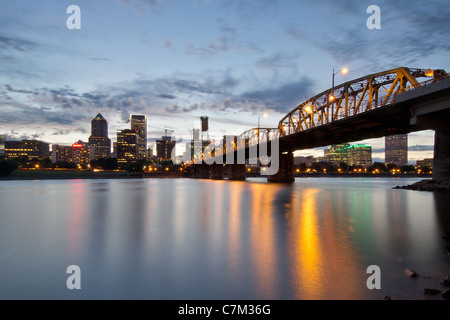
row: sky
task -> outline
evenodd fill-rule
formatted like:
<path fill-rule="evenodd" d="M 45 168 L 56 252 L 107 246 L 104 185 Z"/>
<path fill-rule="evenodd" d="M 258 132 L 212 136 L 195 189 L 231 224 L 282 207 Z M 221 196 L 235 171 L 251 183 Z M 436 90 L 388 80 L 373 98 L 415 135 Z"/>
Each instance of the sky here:
<path fill-rule="evenodd" d="M 351 0 L 331 1 L 270 0 L 45 0 L 0 0 L 0 133 L 9 139 L 38 139 L 54 144 L 69 145 L 78 140 L 87 141 L 90 134 L 90 121 L 100 111 L 108 122 L 110 140 L 116 141 L 116 130 L 129 128 L 129 114 L 144 114 L 148 116 L 149 146 L 169 128 L 177 139 L 190 139 L 193 128 L 200 128 L 200 116 L 209 116 L 210 138 L 220 139 L 225 134 L 239 134 L 258 125 L 259 117 L 261 127 L 276 127 L 284 115 L 309 98 L 331 87 L 333 69 L 347 67 L 350 72 L 346 75 L 336 74 L 336 84 L 374 73 L 399 67 L 444 69 L 450 71 L 449 1 L 404 1 Z M 409 162 L 433 157 L 434 133 L 430 130 L 409 134 Z M 381 12 L 381 29 L 368 29 L 366 22 L 370 16 L 366 9 L 371 5 L 379 5 Z M 384 138 L 354 142 L 372 144 L 374 161 L 384 161 Z M 80 7 L 80 29 L 69 29 L 66 22 L 72 13 L 65 12 L 71 4 Z M 323 148 L 299 151 L 295 154 L 323 156 Z"/>

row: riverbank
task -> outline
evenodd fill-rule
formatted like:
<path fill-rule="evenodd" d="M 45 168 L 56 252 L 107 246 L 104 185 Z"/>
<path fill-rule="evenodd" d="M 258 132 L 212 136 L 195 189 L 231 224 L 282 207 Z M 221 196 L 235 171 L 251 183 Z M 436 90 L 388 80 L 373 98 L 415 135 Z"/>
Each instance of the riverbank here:
<path fill-rule="evenodd" d="M 0 177 L 0 181 L 5 180 L 39 180 L 62 179 L 119 179 L 142 178 L 189 178 L 189 177 L 180 172 L 163 172 L 165 171 L 154 172 L 134 173 L 123 171 L 97 171 L 63 170 L 33 170 L 16 170 L 6 177 Z M 431 175 L 425 174 L 395 174 L 395 175 L 387 173 L 372 174 L 366 173 L 296 173 L 295 178 L 323 178 L 327 177 L 336 178 L 417 178 L 422 179 L 431 178 Z M 247 173 L 247 178 L 257 177 L 261 177 L 260 173 Z"/>
<path fill-rule="evenodd" d="M 413 190 L 420 191 L 437 192 L 450 193 L 450 181 L 437 181 L 430 179 L 426 180 L 422 180 L 411 185 L 403 186 L 397 186 L 392 189 L 400 189 Z"/>
<path fill-rule="evenodd" d="M 133 173 L 122 171 L 103 171 L 97 172 L 91 171 L 69 170 L 16 170 L 6 177 L 0 177 L 0 181 L 3 180 L 40 180 L 63 179 L 119 179 L 142 178 L 142 173 Z"/>

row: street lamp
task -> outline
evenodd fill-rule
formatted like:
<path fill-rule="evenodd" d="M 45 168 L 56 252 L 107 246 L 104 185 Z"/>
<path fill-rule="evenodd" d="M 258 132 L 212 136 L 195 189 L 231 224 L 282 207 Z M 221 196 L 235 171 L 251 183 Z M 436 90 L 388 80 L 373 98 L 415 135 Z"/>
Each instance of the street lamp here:
<path fill-rule="evenodd" d="M 349 70 L 347 68 L 343 68 L 335 72 L 335 69 L 333 69 L 332 84 L 332 95 L 330 96 L 330 100 L 332 104 L 332 118 L 331 120 L 333 123 L 334 119 L 334 103 L 335 97 L 334 93 L 335 79 L 335 75 L 342 73 L 343 75 L 347 74 Z"/>
<path fill-rule="evenodd" d="M 258 138 L 258 146 L 259 144 L 260 128 L 260 119 L 261 115 L 258 115 L 258 132 L 257 130 Z M 268 115 L 265 111 L 262 115 L 263 119 L 264 118 L 268 117 Z"/>

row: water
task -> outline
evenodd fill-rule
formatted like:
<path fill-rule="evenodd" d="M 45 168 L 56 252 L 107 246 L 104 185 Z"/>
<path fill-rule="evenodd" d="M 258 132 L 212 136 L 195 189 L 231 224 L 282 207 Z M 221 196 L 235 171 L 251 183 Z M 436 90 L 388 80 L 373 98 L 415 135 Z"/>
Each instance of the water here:
<path fill-rule="evenodd" d="M 445 250 L 444 230 L 450 231 L 449 195 L 403 190 L 392 190 L 393 186 L 414 183 L 416 179 L 301 178 L 293 184 L 269 184 L 263 179 L 254 178 L 244 182 L 179 179 L 6 181 L 0 181 L 0 299 L 383 299 L 387 294 L 394 299 L 441 299 L 424 296 L 423 288 L 444 289 L 438 284 L 441 278 L 450 274 L 450 257 Z M 381 290 L 368 290 L 366 283 L 369 276 L 366 272 L 369 265 L 378 265 L 381 271 Z M 68 265 L 78 265 L 81 270 L 81 290 L 67 290 Z M 416 270 L 421 276 L 414 279 L 405 276 L 405 268 Z"/>

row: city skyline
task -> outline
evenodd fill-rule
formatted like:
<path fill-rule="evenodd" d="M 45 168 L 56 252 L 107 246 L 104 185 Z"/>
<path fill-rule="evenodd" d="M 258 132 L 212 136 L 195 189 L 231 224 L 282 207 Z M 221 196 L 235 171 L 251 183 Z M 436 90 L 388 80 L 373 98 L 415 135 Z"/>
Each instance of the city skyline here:
<path fill-rule="evenodd" d="M 66 25 L 68 1 L 43 1 L 38 4 L 21 1 L 8 1 L 0 15 L 4 27 L 0 33 L 1 60 L 0 71 L 0 133 L 10 139 L 38 139 L 54 144 L 70 144 L 89 134 L 88 120 L 99 110 L 108 118 L 112 143 L 116 140 L 114 132 L 125 127 L 130 114 L 145 114 L 152 119 L 148 123 L 149 140 L 155 145 L 156 139 L 162 136 L 165 128 L 175 129 L 174 136 L 187 138 L 193 128 L 200 128 L 200 116 L 209 116 L 212 138 L 219 139 L 226 134 L 238 134 L 257 125 L 259 115 L 267 112 L 268 118 L 261 118 L 261 126 L 276 127 L 279 120 L 299 103 L 331 86 L 332 69 L 348 66 L 348 75 L 336 75 L 336 84 L 368 74 L 400 66 L 450 69 L 446 60 L 445 31 L 450 24 L 445 17 L 449 11 L 445 1 L 432 1 L 433 5 L 412 6 L 403 1 L 392 3 L 381 1 L 382 25 L 381 30 L 369 30 L 366 26 L 368 2 L 324 2 L 306 5 L 293 1 L 278 2 L 274 1 L 158 1 L 120 0 L 104 2 L 76 1 L 81 10 L 81 30 L 67 30 Z M 432 130 L 409 135 L 410 161 L 432 157 L 434 140 Z M 360 142 L 373 145 L 374 160 L 384 158 L 384 138 Z M 320 149 L 298 151 L 297 155 L 320 155 L 324 150 Z"/>

